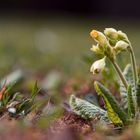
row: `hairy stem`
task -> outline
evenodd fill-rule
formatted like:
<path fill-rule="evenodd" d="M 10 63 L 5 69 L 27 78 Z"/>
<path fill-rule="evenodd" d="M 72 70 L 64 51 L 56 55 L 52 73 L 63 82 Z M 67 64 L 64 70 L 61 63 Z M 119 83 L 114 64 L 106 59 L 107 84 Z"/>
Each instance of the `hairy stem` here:
<path fill-rule="evenodd" d="M 121 70 L 117 63 L 113 60 L 110 59 L 110 60 L 112 63 L 114 67 L 120 78 L 126 89 L 127 90 L 128 89 L 128 85 L 126 79 L 125 79 Z"/>
<path fill-rule="evenodd" d="M 131 43 L 129 41 L 130 47 L 128 47 L 128 51 L 130 52 L 131 62 L 133 70 L 133 74 L 135 85 L 135 87 L 138 79 L 137 66 L 136 68 L 137 64 L 136 66 L 136 61 L 133 49 Z"/>

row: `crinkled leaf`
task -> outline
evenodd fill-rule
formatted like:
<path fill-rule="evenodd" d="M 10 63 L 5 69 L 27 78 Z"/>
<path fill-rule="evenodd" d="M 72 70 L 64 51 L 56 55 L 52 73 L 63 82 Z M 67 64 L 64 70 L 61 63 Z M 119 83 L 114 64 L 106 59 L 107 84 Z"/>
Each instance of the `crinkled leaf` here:
<path fill-rule="evenodd" d="M 124 77 L 126 80 L 129 86 L 130 84 L 131 86 L 131 88 L 133 99 L 135 95 L 135 89 L 133 77 L 132 67 L 131 64 L 127 64 L 123 72 Z M 120 84 L 120 88 L 121 102 L 122 106 L 126 109 L 128 108 L 127 104 L 128 105 L 127 103 L 128 99 L 127 95 L 127 91 L 125 87 L 121 81 L 119 82 Z"/>
<path fill-rule="evenodd" d="M 120 125 L 127 124 L 127 120 L 126 115 L 122 109 L 120 107 L 117 101 L 116 100 L 107 88 L 106 88 L 100 83 L 96 81 L 95 83 L 94 81 L 94 85 L 97 93 L 101 96 L 102 96 L 103 100 L 104 100 L 105 106 L 107 110 L 108 116 L 112 122 L 116 125 Z"/>
<path fill-rule="evenodd" d="M 139 111 L 140 111 L 140 77 L 139 75 L 137 84 L 136 89 L 136 100 Z"/>
<path fill-rule="evenodd" d="M 133 99 L 132 95 L 132 91 L 131 86 L 129 86 L 127 91 L 128 93 L 128 112 L 129 116 L 133 118 L 135 114 L 135 108 Z"/>
<path fill-rule="evenodd" d="M 78 116 L 79 114 L 82 118 L 87 119 L 93 119 L 97 118 L 101 120 L 101 122 L 104 122 L 109 123 L 110 121 L 107 115 L 107 112 L 99 107 L 96 106 L 84 100 L 78 98 L 73 95 L 71 95 L 69 103 L 70 103 L 70 106 L 74 113 L 75 112 Z"/>

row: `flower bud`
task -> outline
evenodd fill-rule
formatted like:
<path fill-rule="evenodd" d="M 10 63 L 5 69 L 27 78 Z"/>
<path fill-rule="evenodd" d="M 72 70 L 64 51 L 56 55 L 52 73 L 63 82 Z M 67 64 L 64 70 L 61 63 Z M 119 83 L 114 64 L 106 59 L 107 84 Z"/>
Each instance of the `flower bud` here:
<path fill-rule="evenodd" d="M 105 61 L 106 57 L 103 58 L 94 62 L 91 67 L 90 70 L 90 72 L 94 73 L 92 74 L 97 74 L 101 72 L 105 67 Z"/>
<path fill-rule="evenodd" d="M 104 50 L 103 47 L 101 47 L 98 43 L 97 45 L 93 45 L 90 49 L 92 51 L 96 53 L 97 54 L 104 54 Z"/>
<path fill-rule="evenodd" d="M 95 41 L 99 43 L 100 45 L 104 47 L 104 46 L 108 44 L 108 42 L 104 34 L 98 31 L 94 30 L 93 29 L 90 33 L 91 37 L 95 39 Z"/>
<path fill-rule="evenodd" d="M 117 40 L 118 39 L 118 35 L 117 31 L 113 28 L 107 28 L 104 30 L 104 34 L 109 38 L 113 40 Z"/>
<path fill-rule="evenodd" d="M 106 28 L 104 31 L 105 34 L 109 39 L 114 40 L 124 40 L 128 41 L 128 38 L 126 34 L 121 31 L 118 31 L 113 28 Z"/>
<path fill-rule="evenodd" d="M 117 42 L 114 48 L 114 49 L 116 52 L 117 53 L 122 52 L 120 51 L 125 51 L 129 45 L 129 44 L 124 41 L 121 40 Z"/>
<path fill-rule="evenodd" d="M 119 40 L 128 40 L 128 38 L 126 34 L 121 31 L 118 31 L 118 36 Z"/>

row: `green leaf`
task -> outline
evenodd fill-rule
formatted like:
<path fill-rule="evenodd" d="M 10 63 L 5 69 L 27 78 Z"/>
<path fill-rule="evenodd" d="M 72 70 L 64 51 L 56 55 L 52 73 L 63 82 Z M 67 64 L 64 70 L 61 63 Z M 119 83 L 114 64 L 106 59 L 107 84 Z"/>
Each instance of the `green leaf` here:
<path fill-rule="evenodd" d="M 127 91 L 128 93 L 128 112 L 129 116 L 133 118 L 135 114 L 135 108 L 133 99 L 132 95 L 132 91 L 131 86 L 129 86 Z"/>
<path fill-rule="evenodd" d="M 138 80 L 136 87 L 136 100 L 139 112 L 140 110 L 140 77 L 139 75 Z"/>
<path fill-rule="evenodd" d="M 31 98 L 33 101 L 34 99 L 38 93 L 40 89 L 38 88 L 37 81 L 36 81 L 32 91 L 30 99 Z"/>
<path fill-rule="evenodd" d="M 31 96 L 26 99 L 25 99 L 18 104 L 16 108 L 17 115 L 19 113 L 23 113 L 23 115 L 26 115 L 35 108 L 36 108 L 36 103 L 35 105 L 34 100 L 36 96 L 39 91 L 39 89 L 37 85 L 37 83 L 36 81 L 32 91 Z"/>
<path fill-rule="evenodd" d="M 87 119 L 93 119 L 97 118 L 101 120 L 101 122 L 109 123 L 110 121 L 107 115 L 107 112 L 99 107 L 96 106 L 84 100 L 78 98 L 73 95 L 71 95 L 69 103 L 70 103 L 70 106 L 74 113 L 75 112 L 78 116 L 79 114 L 82 118 Z"/>
<path fill-rule="evenodd" d="M 106 88 L 100 83 L 96 81 L 95 80 L 94 84 L 96 91 L 99 95 L 101 95 L 105 103 L 105 106 L 107 110 L 108 116 L 112 122 L 116 125 L 120 125 L 127 124 L 127 120 L 125 112 L 121 109 L 117 101 L 116 100 L 107 88 Z"/>
<path fill-rule="evenodd" d="M 34 103 L 30 100 L 32 99 L 27 99 L 18 104 L 18 106 L 16 108 L 16 113 L 23 113 L 23 111 L 25 116 L 29 111 L 30 111 L 33 104 Z"/>
<path fill-rule="evenodd" d="M 131 86 L 132 95 L 134 98 L 135 94 L 135 86 L 134 82 L 133 77 L 132 67 L 131 64 L 127 64 L 123 72 L 123 74 L 129 86 L 130 84 Z M 128 106 L 127 101 L 128 101 L 127 92 L 126 88 L 125 88 L 123 83 L 121 81 L 119 82 L 120 84 L 120 88 L 121 102 L 122 105 L 126 110 L 128 107 L 127 104 Z"/>

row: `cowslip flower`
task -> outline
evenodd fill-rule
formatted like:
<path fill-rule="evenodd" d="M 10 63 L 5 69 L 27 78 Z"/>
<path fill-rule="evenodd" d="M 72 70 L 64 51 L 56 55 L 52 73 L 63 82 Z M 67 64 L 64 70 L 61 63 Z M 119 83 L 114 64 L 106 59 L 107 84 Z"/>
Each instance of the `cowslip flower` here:
<path fill-rule="evenodd" d="M 108 42 L 104 34 L 96 30 L 92 30 L 90 33 L 90 36 L 95 39 L 96 42 L 100 44 L 99 45 L 104 47 L 105 46 L 109 43 Z"/>
<path fill-rule="evenodd" d="M 128 38 L 126 34 L 119 30 L 118 32 L 116 29 L 112 28 L 106 28 L 104 31 L 104 33 L 109 39 L 114 40 L 118 40 L 116 41 L 121 40 L 129 41 L 128 40 Z"/>
<path fill-rule="evenodd" d="M 107 37 L 113 40 L 117 40 L 118 38 L 118 34 L 117 30 L 116 30 L 113 28 L 105 28 L 104 33 Z"/>
<path fill-rule="evenodd" d="M 128 38 L 126 34 L 121 31 L 118 31 L 118 36 L 119 40 L 124 40 L 128 41 Z"/>
<path fill-rule="evenodd" d="M 121 40 L 117 42 L 114 48 L 114 49 L 117 54 L 121 52 L 122 51 L 128 50 L 127 49 L 129 46 L 129 44 L 124 41 Z"/>
<path fill-rule="evenodd" d="M 90 72 L 94 73 L 92 74 L 97 74 L 101 72 L 105 67 L 105 61 L 106 57 L 103 58 L 94 62 L 91 67 L 90 70 Z"/>
<path fill-rule="evenodd" d="M 97 54 L 104 54 L 104 52 L 103 47 L 102 47 L 98 44 L 96 45 L 91 45 L 93 46 L 89 49 L 92 51 L 96 53 Z"/>

